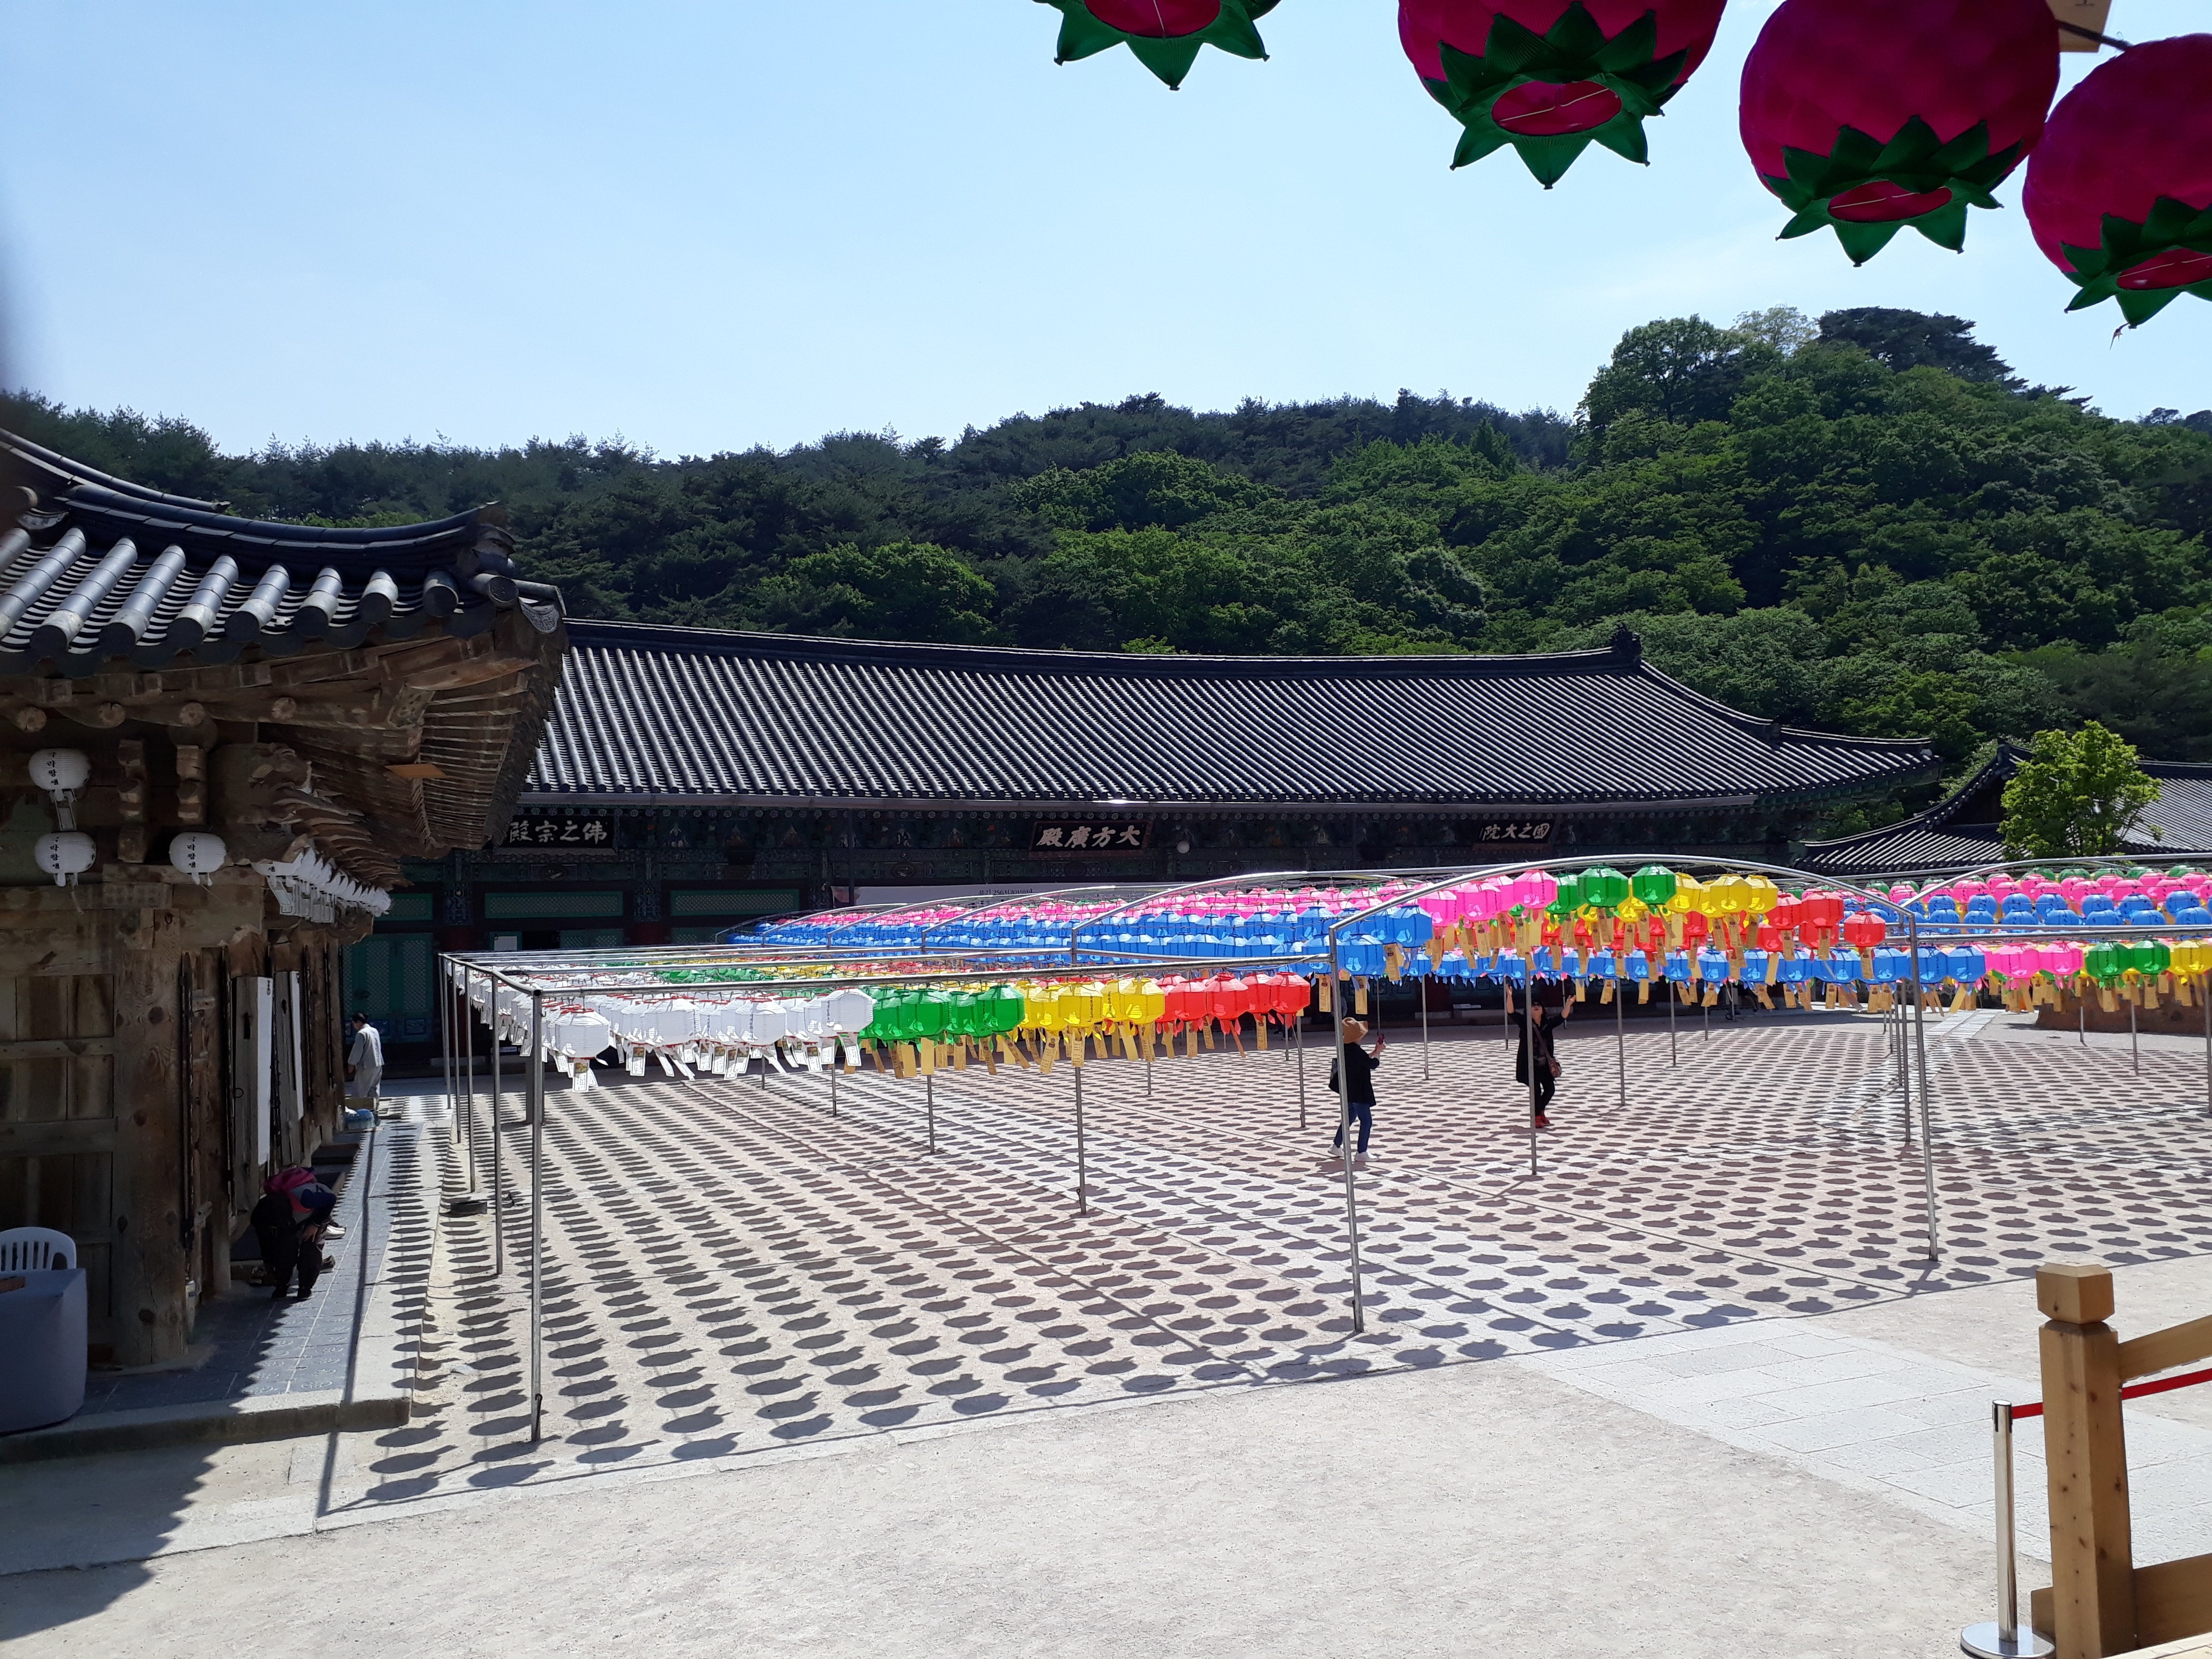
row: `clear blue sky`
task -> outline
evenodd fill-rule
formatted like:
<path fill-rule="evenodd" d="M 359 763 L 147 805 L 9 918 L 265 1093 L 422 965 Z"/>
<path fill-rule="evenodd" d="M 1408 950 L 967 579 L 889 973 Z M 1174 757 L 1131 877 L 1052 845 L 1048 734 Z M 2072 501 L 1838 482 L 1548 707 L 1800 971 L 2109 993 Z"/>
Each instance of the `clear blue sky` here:
<path fill-rule="evenodd" d="M 2072 289 L 2033 248 L 2017 209 L 1975 215 L 1963 257 L 1908 234 L 1856 272 L 1829 236 L 1776 242 L 1784 214 L 1754 181 L 1735 132 L 1735 84 L 1767 0 L 1735 0 L 1713 57 L 1652 130 L 1650 169 L 1593 149 L 1549 195 L 1506 153 L 1453 174 L 1454 123 L 1426 97 L 1400 52 L 1389 0 L 1285 0 L 1262 26 L 1274 58 L 1262 65 L 1207 52 L 1180 94 L 1169 94 L 1123 52 L 1063 68 L 1051 63 L 1057 13 L 1030 0 L 760 0 L 623 4 L 0 0 L 0 39 L 17 92 L 0 171 L 0 248 L 14 380 L 70 402 L 189 415 L 233 448 L 283 441 L 623 434 L 668 454 L 798 442 L 839 428 L 949 436 L 1012 412 L 1152 391 L 1200 407 L 1418 388 L 1568 410 L 1624 328 L 1659 315 L 1881 303 L 1962 314 L 2032 380 L 2077 386 L 2113 415 L 2212 404 L 2212 306 L 2185 297 L 2144 330 L 2113 340 L 2117 308 L 2063 315 Z M 2112 27 L 2136 40 L 2204 26 L 2201 4 L 2118 0 Z"/>

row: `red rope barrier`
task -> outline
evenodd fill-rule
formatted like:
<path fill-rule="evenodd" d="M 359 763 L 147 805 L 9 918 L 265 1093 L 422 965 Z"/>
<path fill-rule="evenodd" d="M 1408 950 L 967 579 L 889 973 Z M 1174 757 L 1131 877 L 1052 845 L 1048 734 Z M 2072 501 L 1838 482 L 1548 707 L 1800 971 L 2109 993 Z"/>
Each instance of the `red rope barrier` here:
<path fill-rule="evenodd" d="M 2122 1389 L 2122 1399 L 2125 1401 L 2177 1389 L 2212 1381 L 2212 1368 L 2130 1385 Z M 2015 1421 L 2042 1416 L 2045 1411 L 2042 1401 L 2014 1406 L 2012 1414 Z"/>

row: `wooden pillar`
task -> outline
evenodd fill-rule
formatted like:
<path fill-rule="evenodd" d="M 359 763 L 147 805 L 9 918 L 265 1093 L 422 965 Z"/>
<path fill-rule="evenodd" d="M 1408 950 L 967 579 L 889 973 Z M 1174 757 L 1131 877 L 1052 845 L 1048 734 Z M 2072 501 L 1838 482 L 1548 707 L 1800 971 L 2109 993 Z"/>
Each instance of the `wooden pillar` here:
<path fill-rule="evenodd" d="M 112 1300 L 115 1358 L 125 1366 L 158 1364 L 183 1355 L 189 1340 L 185 1231 L 191 1219 L 183 1214 L 184 1107 L 177 1063 L 178 947 L 174 918 L 165 911 L 125 911 L 112 939 L 115 990 L 114 1109 L 116 1119 Z"/>
<path fill-rule="evenodd" d="M 2045 1432 L 2053 1581 L 2052 1625 L 2057 1659 L 2102 1659 L 2136 1647 L 2135 1589 L 2118 1337 L 2106 1322 L 2115 1309 L 2111 1271 L 2098 1264 L 2050 1264 L 2037 1273 L 2037 1304 L 2047 1319 L 2039 1337 Z"/>

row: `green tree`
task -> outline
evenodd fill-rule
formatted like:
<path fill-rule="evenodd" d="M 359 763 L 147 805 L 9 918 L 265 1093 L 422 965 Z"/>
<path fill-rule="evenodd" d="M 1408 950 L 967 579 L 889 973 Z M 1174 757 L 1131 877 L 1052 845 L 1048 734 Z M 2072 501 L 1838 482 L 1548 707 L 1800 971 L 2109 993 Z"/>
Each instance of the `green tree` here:
<path fill-rule="evenodd" d="M 2136 750 L 2100 724 L 2091 720 L 2075 733 L 2054 728 L 2037 733 L 2030 757 L 2003 790 L 2002 833 L 2008 856 L 2034 858 L 2106 855 L 2120 850 L 2122 836 L 2159 793 L 2158 786 L 2142 769 Z"/>
<path fill-rule="evenodd" d="M 1820 318 L 1819 339 L 1856 346 L 1897 372 L 1923 366 L 1939 368 L 1960 379 L 2016 386 L 2021 384 L 1994 349 L 1973 338 L 1973 324 L 1958 317 L 1880 307 L 1861 307 L 1828 312 Z"/>
<path fill-rule="evenodd" d="M 762 585 L 759 603 L 766 621 L 789 631 L 830 635 L 958 643 L 984 642 L 994 636 L 988 612 L 996 596 L 991 584 L 952 551 L 928 544 L 898 543 L 870 550 L 846 544 L 793 561 L 784 574 Z"/>
<path fill-rule="evenodd" d="M 1583 408 L 1593 428 L 1601 429 L 1630 411 L 1642 411 L 1677 424 L 1722 419 L 1751 374 L 1780 364 L 1783 354 L 1765 340 L 1713 325 L 1694 315 L 1647 324 L 1627 331 L 1586 392 Z"/>

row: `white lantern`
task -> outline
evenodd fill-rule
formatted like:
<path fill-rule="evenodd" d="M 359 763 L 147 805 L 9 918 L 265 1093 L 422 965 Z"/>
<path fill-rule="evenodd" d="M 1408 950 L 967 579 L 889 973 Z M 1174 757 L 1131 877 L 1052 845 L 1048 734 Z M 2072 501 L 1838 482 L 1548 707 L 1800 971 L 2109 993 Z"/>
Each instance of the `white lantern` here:
<path fill-rule="evenodd" d="M 170 843 L 169 860 L 173 869 L 191 878 L 197 885 L 210 885 L 212 872 L 222 866 L 228 852 L 222 838 L 208 831 L 190 831 L 178 834 Z"/>
<path fill-rule="evenodd" d="M 40 868 L 55 878 L 56 885 L 70 885 L 77 875 L 92 867 L 96 860 L 96 848 L 91 836 L 80 831 L 70 830 L 42 836 L 35 844 L 34 855 Z"/>
<path fill-rule="evenodd" d="M 30 759 L 29 772 L 33 784 L 53 798 L 58 821 L 64 832 L 75 830 L 73 805 L 77 795 L 89 779 L 91 768 L 88 758 L 81 751 L 66 749 L 45 749 L 35 752 Z"/>

